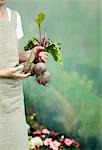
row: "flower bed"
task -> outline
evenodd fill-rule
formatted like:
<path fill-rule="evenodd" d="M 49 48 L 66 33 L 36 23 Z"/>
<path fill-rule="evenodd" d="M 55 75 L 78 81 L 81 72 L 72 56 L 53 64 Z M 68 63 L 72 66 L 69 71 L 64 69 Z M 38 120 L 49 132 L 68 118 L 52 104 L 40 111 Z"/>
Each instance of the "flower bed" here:
<path fill-rule="evenodd" d="M 54 131 L 51 131 L 43 126 L 44 125 L 38 125 L 40 124 L 36 123 L 34 118 L 35 115 L 31 116 L 27 116 L 27 121 L 29 141 L 29 149 L 32 150 L 64 150 L 68 149 L 73 150 L 79 150 L 79 142 L 71 138 L 67 137 L 64 135 L 53 130 Z M 33 125 L 36 124 L 36 127 Z"/>

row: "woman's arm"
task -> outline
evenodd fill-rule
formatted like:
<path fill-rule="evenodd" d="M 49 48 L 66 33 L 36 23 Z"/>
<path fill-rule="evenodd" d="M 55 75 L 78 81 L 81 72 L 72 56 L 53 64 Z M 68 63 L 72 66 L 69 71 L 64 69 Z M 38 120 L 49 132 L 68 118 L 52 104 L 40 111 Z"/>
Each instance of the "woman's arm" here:
<path fill-rule="evenodd" d="M 20 63 L 24 62 L 28 60 L 30 55 L 30 50 L 26 51 L 21 51 L 17 52 L 19 53 L 19 61 Z"/>

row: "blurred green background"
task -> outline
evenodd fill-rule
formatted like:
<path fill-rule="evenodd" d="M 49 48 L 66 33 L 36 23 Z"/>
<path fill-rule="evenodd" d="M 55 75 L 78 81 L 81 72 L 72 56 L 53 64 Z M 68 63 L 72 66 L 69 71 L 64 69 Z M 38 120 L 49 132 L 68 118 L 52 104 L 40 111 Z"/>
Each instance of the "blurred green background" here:
<path fill-rule="evenodd" d="M 44 27 L 46 27 L 48 37 L 56 41 L 61 41 L 62 52 L 64 59 L 64 67 L 62 67 L 57 63 L 49 55 L 48 68 L 51 74 L 51 80 L 47 87 L 39 86 L 35 81 L 33 76 L 23 82 L 24 86 L 24 90 L 25 102 L 26 107 L 33 107 L 34 111 L 36 112 L 38 121 L 46 126 L 51 129 L 55 129 L 71 137 L 78 138 L 81 144 L 81 150 L 102 150 L 102 115 L 101 117 L 102 111 L 102 45 L 101 36 L 102 32 L 101 27 L 102 19 L 101 21 L 102 10 L 101 12 L 102 1 L 96 0 L 32 0 L 8 0 L 7 6 L 11 8 L 16 9 L 21 14 L 22 18 L 23 28 L 25 37 L 20 41 L 22 50 L 28 40 L 34 35 L 38 35 L 37 28 L 34 23 L 34 19 L 40 11 L 46 12 L 46 18 L 44 23 Z"/>

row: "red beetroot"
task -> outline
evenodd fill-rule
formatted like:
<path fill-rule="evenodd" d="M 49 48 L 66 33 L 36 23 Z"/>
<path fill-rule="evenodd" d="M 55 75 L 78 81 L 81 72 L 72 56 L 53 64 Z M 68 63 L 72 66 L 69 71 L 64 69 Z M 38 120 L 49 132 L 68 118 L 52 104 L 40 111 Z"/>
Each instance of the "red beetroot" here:
<path fill-rule="evenodd" d="M 37 76 L 38 75 L 43 74 L 46 70 L 46 64 L 41 62 L 39 63 L 38 63 L 35 65 L 34 70 Z"/>

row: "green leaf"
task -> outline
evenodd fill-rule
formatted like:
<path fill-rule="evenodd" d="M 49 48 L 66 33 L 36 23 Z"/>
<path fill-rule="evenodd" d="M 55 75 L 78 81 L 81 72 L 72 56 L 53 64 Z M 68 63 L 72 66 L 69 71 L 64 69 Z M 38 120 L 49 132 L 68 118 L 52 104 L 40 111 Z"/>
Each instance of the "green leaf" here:
<path fill-rule="evenodd" d="M 31 52 L 28 62 L 31 64 L 34 60 L 35 58 L 34 51 L 31 51 Z"/>
<path fill-rule="evenodd" d="M 36 23 L 40 26 L 43 21 L 45 17 L 45 14 L 42 12 L 41 11 L 38 15 L 38 18 L 36 19 L 35 20 Z"/>
<path fill-rule="evenodd" d="M 35 46 L 39 44 L 39 42 L 36 37 L 33 37 L 32 39 L 28 41 L 26 45 L 25 44 L 24 49 L 25 51 L 33 49 Z"/>
<path fill-rule="evenodd" d="M 46 51 L 51 54 L 55 61 L 59 62 L 63 67 L 63 58 L 60 48 L 61 50 L 60 45 L 61 44 L 48 40 L 48 45 L 45 50 Z"/>

